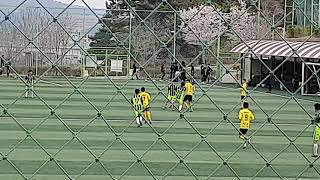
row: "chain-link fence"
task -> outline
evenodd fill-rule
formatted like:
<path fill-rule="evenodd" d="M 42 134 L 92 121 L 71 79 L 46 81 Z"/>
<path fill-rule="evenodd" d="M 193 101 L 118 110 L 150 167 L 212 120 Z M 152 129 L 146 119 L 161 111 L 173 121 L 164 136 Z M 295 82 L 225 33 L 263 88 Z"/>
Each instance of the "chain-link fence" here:
<path fill-rule="evenodd" d="M 69 2 L 61 11 L 53 10 L 45 6 L 41 0 L 34 0 L 38 7 L 36 12 L 30 11 L 20 12 L 31 1 L 23 0 L 13 8 L 0 8 L 1 55 L 1 73 L 8 73 L 0 78 L 0 135 L 0 179 L 283 179 L 320 179 L 320 162 L 313 149 L 317 145 L 314 104 L 318 101 L 319 89 L 319 70 L 320 48 L 317 43 L 319 25 L 303 7 L 300 1 L 229 1 L 224 3 L 189 1 L 109 1 L 105 14 L 98 13 L 83 0 L 79 0 L 96 21 L 94 25 L 76 36 L 72 33 L 74 20 L 68 12 L 76 1 Z M 138 105 L 132 101 L 135 89 L 145 88 L 151 95 L 150 107 L 152 114 L 152 124 L 149 120 L 139 128 L 133 111 L 138 111 Z M 187 79 L 193 83 L 192 105 L 174 102 L 168 91 L 173 83 L 178 86 Z M 239 129 L 239 112 L 245 102 L 249 103 L 255 118 L 247 135 Z M 124 77 L 115 77 L 106 66 L 112 66 L 108 59 L 120 61 L 119 57 L 126 57 Z M 77 51 L 76 72 L 72 73 L 72 68 L 63 66 L 72 51 Z M 95 64 L 85 76 L 83 63 L 89 59 Z M 32 56 L 40 57 L 42 69 L 36 71 L 35 77 L 29 69 L 37 69 L 38 61 L 34 62 Z M 249 86 L 246 90 L 245 83 L 242 79 L 247 79 Z M 307 23 L 301 24 L 301 15 Z M 135 70 L 141 75 L 134 77 Z M 91 44 L 84 45 L 84 39 Z"/>

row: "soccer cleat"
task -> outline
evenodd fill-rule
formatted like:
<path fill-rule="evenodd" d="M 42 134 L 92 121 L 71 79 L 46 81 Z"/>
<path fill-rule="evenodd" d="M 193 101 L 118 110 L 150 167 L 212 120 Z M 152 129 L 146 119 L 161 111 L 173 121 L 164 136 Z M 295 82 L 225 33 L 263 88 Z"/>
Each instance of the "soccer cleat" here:
<path fill-rule="evenodd" d="M 318 157 L 318 155 L 312 154 L 311 158 L 312 157 Z"/>
<path fill-rule="evenodd" d="M 244 143 L 243 148 L 244 149 L 246 149 L 247 145 L 247 143 Z"/>

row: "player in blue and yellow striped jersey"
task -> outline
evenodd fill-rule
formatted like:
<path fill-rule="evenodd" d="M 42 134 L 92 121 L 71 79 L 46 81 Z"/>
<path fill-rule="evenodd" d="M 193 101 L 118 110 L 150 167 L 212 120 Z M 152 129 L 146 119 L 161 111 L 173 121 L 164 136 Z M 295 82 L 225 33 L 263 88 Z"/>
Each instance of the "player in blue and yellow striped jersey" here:
<path fill-rule="evenodd" d="M 168 106 L 168 102 L 170 105 L 169 107 L 172 107 L 173 112 L 175 109 L 175 107 L 174 107 L 177 96 L 177 92 L 178 88 L 174 83 L 175 82 L 171 82 L 169 86 L 168 87 L 168 94 L 167 99 L 164 105 L 163 109 L 166 109 Z"/>
<path fill-rule="evenodd" d="M 194 80 L 192 81 L 191 82 L 193 90 L 193 96 L 192 94 L 193 101 L 195 99 L 196 85 Z M 193 111 L 193 107 L 191 105 L 190 109 L 191 113 Z"/>
<path fill-rule="evenodd" d="M 140 94 L 140 90 L 139 89 L 135 89 L 135 93 L 132 99 L 131 98 L 131 102 L 133 106 L 133 110 L 136 122 L 137 122 L 139 128 L 140 127 L 142 126 L 143 117 L 142 119 L 143 107 L 143 102 L 142 97 L 138 94 Z"/>
<path fill-rule="evenodd" d="M 255 119 L 255 117 L 253 113 L 249 108 L 249 103 L 247 102 L 243 102 L 243 110 L 242 108 L 239 112 L 240 128 L 239 132 L 240 131 L 239 135 L 240 139 L 244 140 L 245 142 L 243 146 L 243 148 L 246 148 L 247 144 L 247 138 L 250 144 L 250 139 L 248 139 L 246 135 L 250 127 L 251 122 Z"/>
<path fill-rule="evenodd" d="M 313 153 L 312 157 L 318 157 L 318 151 L 320 139 L 320 104 L 318 103 L 317 102 L 314 106 L 315 110 L 315 117 L 313 121 L 315 121 L 312 123 L 316 125 L 315 126 L 313 137 L 314 144 L 313 145 Z"/>
<path fill-rule="evenodd" d="M 185 95 L 185 83 L 183 82 L 182 81 L 180 87 L 178 87 L 177 94 L 177 100 L 179 104 L 179 111 L 181 112 L 183 108 L 184 99 Z"/>

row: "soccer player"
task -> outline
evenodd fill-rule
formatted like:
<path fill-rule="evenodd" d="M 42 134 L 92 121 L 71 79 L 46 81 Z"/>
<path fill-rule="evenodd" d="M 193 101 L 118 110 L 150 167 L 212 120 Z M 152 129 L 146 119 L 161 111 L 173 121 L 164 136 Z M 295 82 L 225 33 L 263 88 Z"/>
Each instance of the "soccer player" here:
<path fill-rule="evenodd" d="M 243 100 L 247 95 L 247 85 L 248 87 L 247 81 L 248 80 L 244 79 L 242 81 L 242 86 L 240 90 L 241 96 L 241 100 Z"/>
<path fill-rule="evenodd" d="M 195 99 L 195 94 L 196 90 L 195 81 L 194 80 L 190 83 L 192 84 L 193 92 L 192 99 Z M 193 111 L 193 107 L 190 107 L 191 113 Z"/>
<path fill-rule="evenodd" d="M 141 96 L 143 103 L 143 109 L 144 113 L 145 123 L 150 122 L 148 123 L 152 124 L 151 114 L 150 105 L 151 101 L 151 97 L 149 93 L 148 93 L 144 87 L 142 87 L 141 90 L 140 96 Z"/>
<path fill-rule="evenodd" d="M 243 148 L 246 148 L 247 144 L 247 137 L 246 135 L 250 127 L 250 123 L 255 119 L 255 117 L 253 113 L 249 108 L 249 104 L 248 102 L 244 102 L 243 105 L 243 109 L 239 111 L 240 128 L 239 138 L 245 141 Z M 248 141 L 249 141 L 250 144 L 250 138 Z"/>
<path fill-rule="evenodd" d="M 33 71 L 31 70 L 29 70 L 28 73 L 25 78 L 27 86 L 25 88 L 26 92 L 25 93 L 25 98 L 28 98 L 30 93 L 31 96 L 29 97 L 33 98 L 34 94 L 33 96 L 33 87 L 34 79 L 35 79 L 33 75 Z"/>
<path fill-rule="evenodd" d="M 184 103 L 188 110 L 190 110 L 192 113 L 191 105 L 192 107 L 192 98 L 194 94 L 194 88 L 190 81 L 191 80 L 187 80 L 186 84 L 185 85 L 185 96 L 183 102 L 184 100 Z"/>
<path fill-rule="evenodd" d="M 170 108 L 171 106 L 173 111 L 175 110 L 174 106 L 177 96 L 177 92 L 178 88 L 177 87 L 174 83 L 175 82 L 171 82 L 169 86 L 168 87 L 168 96 L 164 106 L 163 109 L 166 109 L 168 107 L 168 103 L 170 103 Z"/>
<path fill-rule="evenodd" d="M 184 100 L 183 102 L 185 95 L 185 83 L 183 82 L 181 82 L 181 84 L 177 91 L 177 100 L 179 104 L 179 111 L 181 112 L 183 108 L 183 104 Z"/>
<path fill-rule="evenodd" d="M 135 89 L 135 93 L 131 101 L 132 105 L 133 103 L 134 110 L 133 108 L 135 119 L 138 125 L 138 127 L 141 127 L 142 125 L 142 120 L 143 104 L 142 99 L 140 95 L 139 96 L 140 91 L 139 89 Z"/>
<path fill-rule="evenodd" d="M 320 104 L 318 103 L 317 102 L 314 106 L 316 115 L 315 116 L 314 120 L 313 120 L 316 126 L 314 131 L 313 140 L 314 141 L 313 148 L 313 153 L 312 157 L 318 157 L 318 150 L 320 139 Z"/>

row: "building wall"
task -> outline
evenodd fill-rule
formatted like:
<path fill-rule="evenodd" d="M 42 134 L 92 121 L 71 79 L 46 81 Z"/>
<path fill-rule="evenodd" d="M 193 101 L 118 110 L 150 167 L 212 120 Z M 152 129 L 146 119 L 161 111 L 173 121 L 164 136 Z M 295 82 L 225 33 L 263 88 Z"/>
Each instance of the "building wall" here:
<path fill-rule="evenodd" d="M 314 20 L 316 23 L 320 22 L 319 13 L 319 9 L 320 0 L 293 0 L 297 3 L 295 4 L 299 4 L 300 5 L 295 5 L 295 16 L 294 20 L 297 25 L 305 25 L 303 24 L 310 25 L 311 23 L 311 19 L 313 18 L 313 22 Z M 312 16 L 313 13 L 313 17 Z"/>

